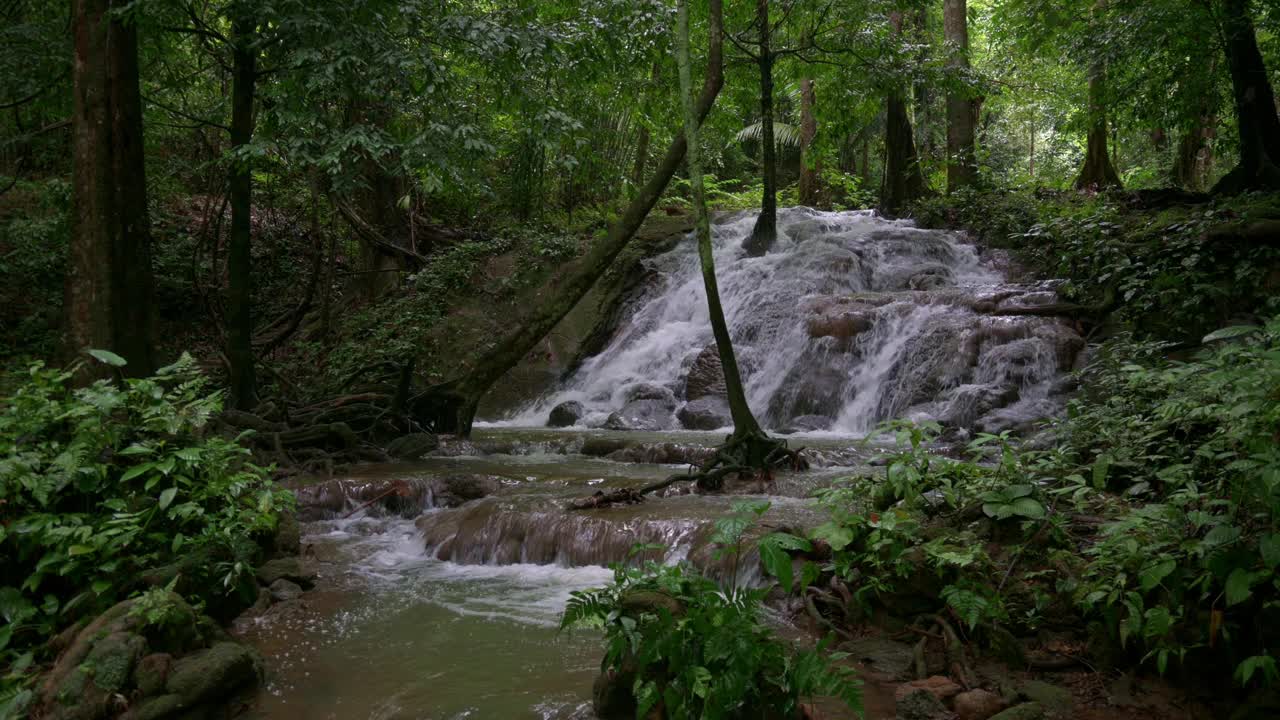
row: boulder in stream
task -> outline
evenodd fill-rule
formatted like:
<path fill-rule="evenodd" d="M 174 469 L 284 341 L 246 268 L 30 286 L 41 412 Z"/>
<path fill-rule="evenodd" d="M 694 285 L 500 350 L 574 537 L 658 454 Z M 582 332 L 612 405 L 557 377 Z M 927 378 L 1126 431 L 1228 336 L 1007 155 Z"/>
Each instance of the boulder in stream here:
<path fill-rule="evenodd" d="M 566 401 L 557 405 L 550 411 L 547 423 L 547 427 L 569 427 L 577 424 L 585 413 L 583 403 L 576 401 Z"/>
<path fill-rule="evenodd" d="M 727 393 L 722 367 L 717 347 L 712 344 L 703 348 L 696 357 L 685 378 L 685 396 L 687 400 L 692 401 L 708 396 L 725 397 Z"/>
<path fill-rule="evenodd" d="M 439 440 L 435 435 L 428 433 L 411 433 L 397 438 L 389 443 L 386 448 L 387 454 L 394 458 L 404 460 L 417 460 L 439 448 Z"/>
<path fill-rule="evenodd" d="M 254 649 L 229 641 L 212 620 L 200 617 L 180 595 L 163 592 L 142 611 L 137 598 L 118 603 L 80 630 L 54 665 L 41 679 L 37 690 L 36 715 L 49 720 L 102 720 L 106 718 L 153 720 L 182 717 L 217 717 L 227 715 L 225 705 L 260 681 L 263 664 Z M 147 623 L 156 602 L 163 603 L 169 618 L 163 623 Z"/>
<path fill-rule="evenodd" d="M 678 412 L 677 416 L 682 426 L 687 429 L 694 430 L 714 430 L 732 425 L 731 414 L 727 400 L 718 396 L 704 396 L 686 403 Z"/>

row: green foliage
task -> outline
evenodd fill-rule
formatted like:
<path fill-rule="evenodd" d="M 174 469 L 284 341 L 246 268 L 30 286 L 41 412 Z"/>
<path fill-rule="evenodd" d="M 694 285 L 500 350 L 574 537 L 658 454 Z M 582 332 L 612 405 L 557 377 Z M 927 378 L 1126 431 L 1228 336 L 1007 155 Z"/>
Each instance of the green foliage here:
<path fill-rule="evenodd" d="M 637 703 L 636 718 L 644 718 L 660 704 L 668 718 L 734 718 L 748 716 L 795 717 L 802 699 L 817 695 L 837 696 L 855 709 L 862 707 L 859 685 L 850 669 L 830 664 L 844 656 L 826 653 L 823 644 L 812 650 L 794 651 L 774 636 L 763 621 L 759 608 L 769 588 L 738 588 L 731 582 L 724 587 L 683 563 L 671 566 L 650 562 L 642 566 L 614 565 L 614 584 L 596 590 L 573 592 L 562 619 L 561 629 L 582 626 L 603 628 L 607 648 L 601 670 L 618 672 L 629 681 Z M 736 569 L 747 530 L 768 507 L 768 503 L 739 503 L 731 514 L 716 522 L 715 541 L 721 553 L 732 560 Z M 806 549 L 805 540 L 775 533 L 760 541 L 762 561 L 774 570 L 780 570 L 785 551 Z M 790 576 L 790 559 L 787 555 L 785 575 Z"/>
<path fill-rule="evenodd" d="M 183 563 L 184 582 L 197 601 L 250 586 L 261 539 L 274 530 L 278 513 L 289 505 L 292 495 L 273 486 L 263 469 L 250 464 L 243 446 L 209 432 L 210 418 L 221 409 L 220 395 L 210 393 L 192 358 L 187 356 L 150 378 L 126 380 L 121 386 L 105 379 L 75 390 L 70 384 L 72 373 L 33 366 L 16 392 L 4 400 L 0 419 L 0 549 L 7 560 L 0 572 L 0 612 L 6 623 L 0 630 L 0 648 L 26 649 L 77 618 L 98 611 L 139 590 L 143 573 L 193 557 L 201 561 Z M 103 361 L 116 365 L 113 354 L 97 352 Z"/>

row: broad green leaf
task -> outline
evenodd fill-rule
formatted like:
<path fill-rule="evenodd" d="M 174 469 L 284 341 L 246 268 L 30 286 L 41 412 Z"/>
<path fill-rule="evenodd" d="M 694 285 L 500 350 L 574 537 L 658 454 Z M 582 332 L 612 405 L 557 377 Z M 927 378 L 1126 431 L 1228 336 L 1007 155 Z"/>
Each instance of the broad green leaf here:
<path fill-rule="evenodd" d="M 114 367 L 122 367 L 127 364 L 126 360 L 120 356 L 107 350 L 95 349 L 89 349 L 88 354 L 99 361 Z"/>
<path fill-rule="evenodd" d="M 173 502 L 178 490 L 176 487 L 171 487 L 162 492 L 159 497 L 159 507 L 161 510 L 165 509 Z"/>
<path fill-rule="evenodd" d="M 1262 537 L 1259 543 L 1259 548 L 1264 561 L 1268 567 L 1273 569 L 1280 565 L 1280 534 L 1273 533 Z"/>
<path fill-rule="evenodd" d="M 1166 577 L 1176 568 L 1176 561 L 1172 559 L 1168 559 L 1155 565 L 1151 566 L 1140 572 L 1139 576 L 1141 587 L 1144 592 L 1154 589 Z"/>
<path fill-rule="evenodd" d="M 1202 344 L 1208 344 L 1217 341 L 1232 339 L 1260 332 L 1262 328 L 1257 326 L 1243 325 L 1222 328 L 1207 335 L 1201 340 Z"/>
<path fill-rule="evenodd" d="M 1233 606 L 1247 599 L 1251 594 L 1251 587 L 1253 580 L 1252 574 L 1243 568 L 1235 568 L 1227 579 L 1225 587 L 1226 600 L 1228 607 Z"/>
<path fill-rule="evenodd" d="M 125 471 L 120 478 L 120 482 L 127 482 L 148 472 L 154 469 L 154 463 L 144 463 L 134 466 Z"/>
<path fill-rule="evenodd" d="M 761 543 L 759 549 L 762 565 L 769 574 L 777 578 L 784 591 L 789 594 L 792 589 L 793 576 L 791 558 L 781 547 L 773 543 Z"/>
<path fill-rule="evenodd" d="M 1043 504 L 1034 498 L 1026 497 L 1019 497 L 1011 503 L 1012 513 L 1023 517 L 1034 519 L 1040 519 L 1046 516 L 1046 510 Z"/>
<path fill-rule="evenodd" d="M 826 542 L 835 551 L 842 550 L 852 543 L 854 538 L 853 530 L 849 527 L 832 522 L 828 522 L 818 526 L 810 532 L 812 539 Z"/>
<path fill-rule="evenodd" d="M 72 557 L 87 554 L 94 552 L 94 548 L 92 546 L 82 545 L 72 545 L 68 550 L 68 555 Z"/>

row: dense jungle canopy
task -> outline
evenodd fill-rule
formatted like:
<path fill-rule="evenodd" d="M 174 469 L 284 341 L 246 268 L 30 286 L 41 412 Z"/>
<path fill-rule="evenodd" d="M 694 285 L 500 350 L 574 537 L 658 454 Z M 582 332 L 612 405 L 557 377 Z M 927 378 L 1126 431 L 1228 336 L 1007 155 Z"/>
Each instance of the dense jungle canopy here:
<path fill-rule="evenodd" d="M 380 594 L 361 571 L 394 556 L 397 589 L 428 587 L 394 612 L 435 604 L 427 629 L 457 623 L 525 645 L 527 667 L 485 680 L 490 653 L 474 638 L 444 651 L 386 629 L 386 644 L 357 663 L 392 677 L 440 674 L 454 691 L 429 700 L 402 686 L 406 717 L 937 718 L 1280 717 L 1280 226 L 1280 5 L 1258 0 L 0 0 L 0 718 L 381 717 L 370 681 L 304 679 L 359 655 L 352 645 L 291 665 L 282 647 L 314 647 L 306 630 Z M 353 537 L 376 537 L 383 555 L 355 557 Z M 550 623 L 592 642 L 533 634 Z M 419 548 L 412 562 L 396 555 L 402 535 Z"/>

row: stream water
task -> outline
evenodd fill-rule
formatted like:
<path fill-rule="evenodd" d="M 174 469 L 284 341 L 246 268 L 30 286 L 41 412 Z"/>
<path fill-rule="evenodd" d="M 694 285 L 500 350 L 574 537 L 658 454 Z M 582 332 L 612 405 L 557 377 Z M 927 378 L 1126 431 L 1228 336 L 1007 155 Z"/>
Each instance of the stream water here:
<path fill-rule="evenodd" d="M 566 501 L 607 487 L 638 486 L 697 463 L 723 438 L 723 432 L 693 432 L 724 425 L 723 382 L 712 351 L 694 246 L 688 241 L 650 262 L 650 280 L 631 301 L 609 347 L 533 404 L 481 427 L 471 442 L 451 442 L 422 462 L 360 468 L 357 475 L 298 490 L 308 510 L 304 540 L 322 575 L 318 587 L 301 602 L 282 603 L 240 629 L 268 656 L 269 680 L 250 712 L 260 719 L 527 718 L 590 718 L 590 687 L 602 653 L 597 636 L 556 633 L 558 617 L 571 591 L 609 582 L 608 562 L 623 561 L 635 542 L 662 544 L 662 561 L 688 560 L 717 574 L 707 541 L 711 523 L 744 494 L 767 498 L 773 505 L 762 521 L 771 528 L 804 528 L 822 520 L 807 496 L 836 477 L 867 471 L 869 457 L 879 450 L 855 442 L 880 420 L 894 417 L 933 418 L 957 434 L 1023 428 L 1058 409 L 1062 374 L 1073 366 L 1085 344 L 1068 324 L 1019 312 L 1055 301 L 1052 284 L 1009 284 L 995 262 L 954 234 L 921 230 L 864 213 L 823 213 L 800 208 L 782 211 L 778 246 L 763 258 L 748 258 L 738 249 L 754 218 L 732 217 L 716 225 L 716 252 L 724 304 L 741 357 L 750 401 L 768 428 L 793 434 L 792 447 L 804 445 L 816 469 L 769 484 L 734 488 L 735 496 L 674 495 L 638 505 L 583 513 L 566 512 Z M 391 481 L 403 482 L 409 496 L 389 510 L 380 504 L 343 518 Z M 565 407 L 564 429 L 541 428 L 556 407 Z"/>

